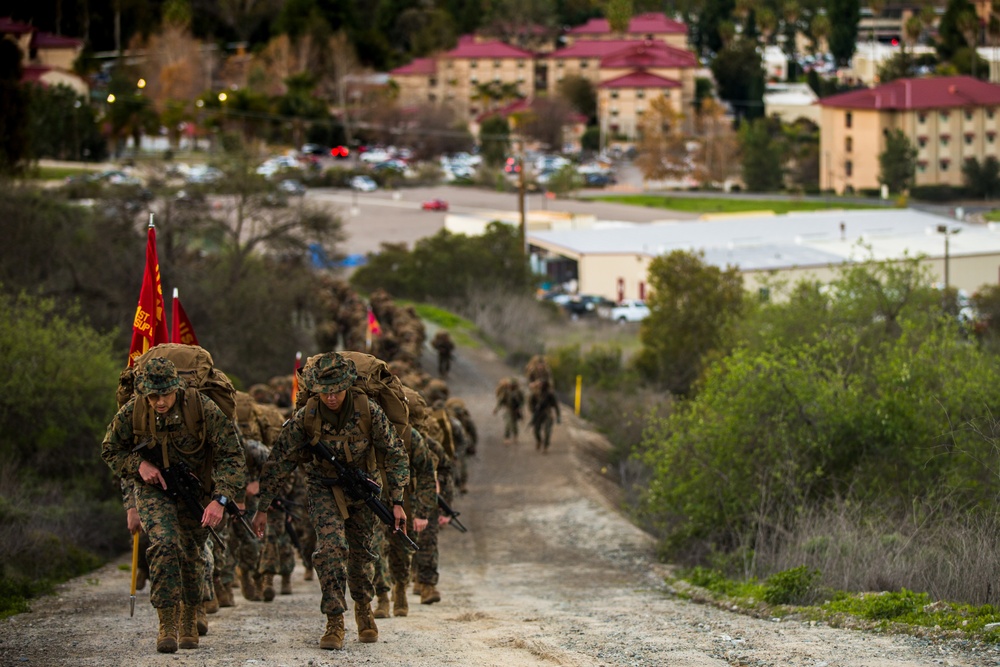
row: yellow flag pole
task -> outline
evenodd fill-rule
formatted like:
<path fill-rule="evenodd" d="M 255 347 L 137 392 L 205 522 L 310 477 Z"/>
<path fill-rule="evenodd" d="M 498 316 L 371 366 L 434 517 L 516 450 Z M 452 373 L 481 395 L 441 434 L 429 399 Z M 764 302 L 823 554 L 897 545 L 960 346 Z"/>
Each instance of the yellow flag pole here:
<path fill-rule="evenodd" d="M 579 417 L 580 414 L 581 407 L 582 387 L 582 375 L 576 375 L 576 383 L 574 405 L 574 414 Z"/>
<path fill-rule="evenodd" d="M 133 536 L 132 562 L 131 573 L 130 600 L 130 617 L 134 616 L 136 596 L 138 568 L 138 563 L 140 536 L 140 531 L 136 531 Z"/>

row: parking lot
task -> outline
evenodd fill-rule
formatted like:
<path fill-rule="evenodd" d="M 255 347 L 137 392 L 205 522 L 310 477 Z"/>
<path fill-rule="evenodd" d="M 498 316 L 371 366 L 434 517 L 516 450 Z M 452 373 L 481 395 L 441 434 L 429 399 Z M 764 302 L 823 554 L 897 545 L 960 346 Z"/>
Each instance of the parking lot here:
<path fill-rule="evenodd" d="M 347 238 L 343 246 L 345 254 L 375 252 L 384 242 L 413 244 L 417 240 L 434 234 L 443 228 L 446 212 L 422 210 L 422 202 L 440 198 L 448 203 L 450 213 L 469 213 L 500 210 L 518 211 L 517 193 L 503 193 L 465 186 L 435 186 L 388 191 L 360 192 L 343 189 L 321 188 L 310 190 L 307 195 L 309 201 L 328 205 L 337 209 L 344 221 Z M 667 219 L 679 220 L 697 217 L 691 214 L 580 199 L 546 199 L 542 194 L 531 194 L 526 197 L 527 211 L 546 209 L 593 215 L 602 220 L 644 223 Z"/>

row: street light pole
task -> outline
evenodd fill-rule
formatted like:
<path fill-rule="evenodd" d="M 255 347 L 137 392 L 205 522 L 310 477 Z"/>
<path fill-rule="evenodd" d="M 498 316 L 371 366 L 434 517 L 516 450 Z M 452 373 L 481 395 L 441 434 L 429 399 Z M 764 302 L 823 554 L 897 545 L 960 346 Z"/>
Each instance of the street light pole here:
<path fill-rule="evenodd" d="M 950 286 L 950 236 L 957 234 L 961 232 L 961 227 L 950 228 L 946 225 L 937 225 L 937 232 L 944 235 L 944 289 L 945 299 L 947 299 L 947 292 Z"/>

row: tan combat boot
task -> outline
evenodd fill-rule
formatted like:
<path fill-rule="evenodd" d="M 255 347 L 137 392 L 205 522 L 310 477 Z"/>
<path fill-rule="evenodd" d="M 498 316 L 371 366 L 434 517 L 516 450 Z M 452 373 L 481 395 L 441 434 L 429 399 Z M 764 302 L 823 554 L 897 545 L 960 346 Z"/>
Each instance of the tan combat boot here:
<path fill-rule="evenodd" d="M 206 611 L 207 602 L 203 602 L 197 609 L 197 628 L 199 636 L 206 636 L 208 631 L 207 609 Z"/>
<path fill-rule="evenodd" d="M 397 617 L 403 616 L 404 617 L 408 615 L 408 603 L 406 593 L 406 583 L 395 583 L 393 589 L 393 615 Z"/>
<path fill-rule="evenodd" d="M 197 626 L 197 606 L 181 603 L 180 608 L 180 623 L 178 647 L 182 649 L 193 649 L 198 647 L 199 641 L 199 636 Z"/>
<path fill-rule="evenodd" d="M 378 639 L 378 631 L 370 604 L 370 600 L 362 600 L 356 602 L 355 609 L 355 613 L 358 629 L 359 641 L 362 643 L 375 643 Z"/>
<path fill-rule="evenodd" d="M 282 574 L 281 577 L 281 582 L 280 595 L 291 595 L 292 593 L 291 577 L 290 574 Z"/>
<path fill-rule="evenodd" d="M 220 609 L 218 592 L 216 592 L 214 597 L 210 600 L 206 600 L 203 604 L 204 608 L 204 612 L 207 614 L 213 614 L 218 613 L 219 609 Z"/>
<path fill-rule="evenodd" d="M 414 595 L 420 595 L 423 584 L 422 584 L 418 582 L 414 581 L 412 591 Z"/>
<path fill-rule="evenodd" d="M 265 602 L 269 602 L 273 601 L 275 597 L 274 581 L 274 575 L 269 573 L 262 575 L 261 587 L 263 600 Z"/>
<path fill-rule="evenodd" d="M 158 608 L 159 626 L 157 641 L 157 652 L 166 653 L 176 653 L 178 646 L 177 638 L 178 634 L 178 609 L 176 605 L 171 607 Z"/>
<path fill-rule="evenodd" d="M 313 581 L 313 567 L 306 567 L 304 571 L 303 580 L 306 581 Z"/>
<path fill-rule="evenodd" d="M 240 588 L 244 598 L 250 601 L 258 601 L 261 599 L 253 580 L 249 573 L 241 569 L 239 575 Z"/>
<path fill-rule="evenodd" d="M 423 584 L 421 591 L 421 604 L 432 604 L 441 600 L 441 597 L 435 586 L 431 584 Z"/>
<path fill-rule="evenodd" d="M 378 619 L 390 617 L 390 603 L 388 593 L 382 592 L 383 593 L 378 593 L 376 606 L 373 612 L 374 618 Z"/>
<path fill-rule="evenodd" d="M 344 624 L 344 615 L 342 614 L 328 615 L 328 621 L 325 632 L 320 641 L 320 648 L 326 650 L 339 650 L 343 648 L 344 637 L 345 633 Z"/>
<path fill-rule="evenodd" d="M 220 607 L 231 607 L 235 606 L 235 599 L 234 597 L 232 583 L 227 583 L 221 585 L 222 595 L 220 598 Z"/>

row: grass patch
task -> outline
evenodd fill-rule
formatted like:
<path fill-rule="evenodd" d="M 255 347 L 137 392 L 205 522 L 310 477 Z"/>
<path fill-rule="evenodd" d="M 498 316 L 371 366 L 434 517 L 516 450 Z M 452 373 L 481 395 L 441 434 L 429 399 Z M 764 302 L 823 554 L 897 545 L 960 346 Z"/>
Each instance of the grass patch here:
<path fill-rule="evenodd" d="M 414 308 L 420 318 L 437 326 L 448 330 L 456 345 L 474 349 L 480 347 L 481 343 L 477 335 L 475 325 L 468 320 L 441 308 L 429 304 L 413 303 Z"/>
<path fill-rule="evenodd" d="M 834 201 L 830 202 L 797 200 L 758 200 L 699 197 L 678 197 L 647 195 L 610 195 L 593 198 L 601 201 L 673 210 L 691 213 L 737 213 L 770 211 L 776 214 L 783 214 L 794 211 L 810 211 L 844 209 L 870 209 L 875 207 L 868 205 L 856 204 Z"/>
<path fill-rule="evenodd" d="M 909 591 L 852 593 L 826 590 L 822 591 L 825 601 L 812 605 L 795 605 L 789 599 L 800 598 L 812 588 L 820 572 L 801 567 L 778 573 L 762 583 L 753 578 L 742 582 L 728 578 L 718 570 L 702 567 L 678 570 L 676 578 L 667 581 L 679 597 L 762 618 L 793 617 L 827 623 L 831 626 L 883 631 L 922 636 L 972 639 L 994 644 L 1000 641 L 1000 619 L 1000 609 L 991 604 L 977 605 L 951 603 L 942 601 L 932 602 L 928 594 Z"/>
<path fill-rule="evenodd" d="M 982 215 L 986 221 L 993 222 L 1000 221 L 1000 209 L 996 209 L 989 211 Z"/>
<path fill-rule="evenodd" d="M 37 180 L 62 181 L 72 176 L 94 173 L 94 169 L 86 168 L 64 167 L 38 167 L 29 172 L 31 178 Z"/>

